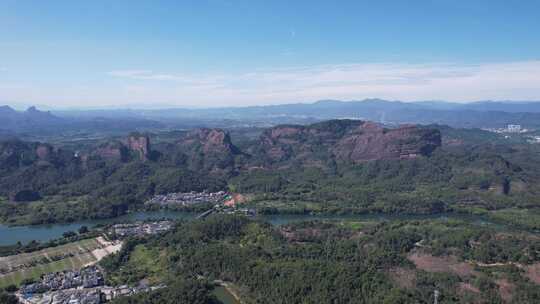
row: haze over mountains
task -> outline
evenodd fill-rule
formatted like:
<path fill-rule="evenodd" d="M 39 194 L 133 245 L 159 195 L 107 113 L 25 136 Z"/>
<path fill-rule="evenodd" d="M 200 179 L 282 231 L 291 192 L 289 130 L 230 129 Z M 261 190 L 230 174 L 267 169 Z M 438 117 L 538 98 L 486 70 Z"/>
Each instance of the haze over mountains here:
<path fill-rule="evenodd" d="M 124 130 L 162 128 L 186 128 L 206 126 L 223 127 L 241 125 L 272 125 L 286 123 L 310 123 L 327 119 L 346 118 L 368 120 L 388 124 L 402 124 L 407 123 L 448 125 L 454 127 L 469 127 L 473 128 L 500 127 L 516 123 L 529 127 L 540 127 L 540 102 L 502 101 L 498 102 L 488 101 L 469 103 L 454 103 L 438 101 L 405 102 L 376 99 L 367 99 L 360 101 L 323 100 L 312 103 L 301 103 L 277 105 L 244 107 L 230 107 L 199 109 L 173 108 L 161 109 L 124 109 L 41 111 L 34 107 L 22 112 L 16 111 L 8 106 L 0 106 L 0 130 L 12 132 L 49 132 L 60 131 L 67 127 L 73 130 Z"/>

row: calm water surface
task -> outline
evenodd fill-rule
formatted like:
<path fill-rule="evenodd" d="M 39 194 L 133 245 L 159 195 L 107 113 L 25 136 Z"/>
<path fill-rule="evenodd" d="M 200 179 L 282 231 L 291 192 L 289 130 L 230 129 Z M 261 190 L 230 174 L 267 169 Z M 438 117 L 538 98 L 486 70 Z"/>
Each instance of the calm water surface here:
<path fill-rule="evenodd" d="M 0 245 L 7 245 L 14 244 L 19 241 L 22 243 L 27 243 L 33 240 L 44 242 L 61 237 L 64 232 L 77 230 L 82 226 L 92 227 L 101 224 L 109 224 L 117 222 L 167 218 L 168 219 L 193 219 L 199 214 L 193 213 L 162 210 L 164 211 L 152 211 L 131 213 L 123 216 L 111 219 L 78 221 L 73 223 L 65 224 L 42 225 L 34 226 L 21 226 L 11 227 L 0 225 Z M 449 214 L 445 214 L 418 216 L 378 214 L 370 214 L 366 215 L 292 215 L 268 215 L 259 217 L 275 225 L 280 225 L 295 222 L 318 219 L 327 220 L 386 220 L 443 219 L 458 219 L 484 226 L 501 226 L 491 222 L 480 216 Z"/>

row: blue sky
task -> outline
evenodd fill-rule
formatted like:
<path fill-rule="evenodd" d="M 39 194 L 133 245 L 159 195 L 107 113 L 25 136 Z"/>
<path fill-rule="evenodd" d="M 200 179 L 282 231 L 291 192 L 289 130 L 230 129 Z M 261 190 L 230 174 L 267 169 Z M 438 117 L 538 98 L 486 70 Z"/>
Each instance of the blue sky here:
<path fill-rule="evenodd" d="M 360 99 L 370 97 L 405 100 L 439 100 L 464 101 L 494 99 L 540 100 L 540 1 L 484 0 L 376 1 L 216 1 L 40 1 L 0 0 L 0 102 L 33 103 L 62 107 L 73 106 L 144 105 L 153 104 L 195 106 L 246 105 L 314 101 L 318 99 Z"/>

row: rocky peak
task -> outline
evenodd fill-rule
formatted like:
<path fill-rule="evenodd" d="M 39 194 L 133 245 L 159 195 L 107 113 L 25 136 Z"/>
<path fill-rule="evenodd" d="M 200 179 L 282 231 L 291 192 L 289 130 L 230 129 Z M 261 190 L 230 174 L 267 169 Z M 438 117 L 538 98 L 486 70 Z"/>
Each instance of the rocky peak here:
<path fill-rule="evenodd" d="M 146 135 L 138 133 L 131 133 L 128 137 L 122 140 L 111 140 L 103 143 L 91 152 L 90 155 L 97 156 L 103 159 L 110 160 L 128 161 L 132 159 L 136 156 L 139 159 L 144 161 L 150 159 L 151 147 L 150 142 L 150 138 Z M 84 158 L 88 156 L 80 155 Z"/>
<path fill-rule="evenodd" d="M 40 160 L 45 160 L 49 159 L 52 153 L 53 153 L 53 149 L 50 145 L 44 144 L 38 144 L 35 151 L 37 156 Z"/>
<path fill-rule="evenodd" d="M 232 144 L 229 133 L 220 129 L 215 129 L 203 128 L 190 131 L 183 135 L 175 146 L 185 155 L 190 168 L 194 170 L 201 170 L 215 173 L 224 172 L 232 169 L 235 164 L 235 156 L 241 153 L 237 147 Z"/>
<path fill-rule="evenodd" d="M 16 114 L 17 112 L 12 108 L 10 106 L 4 105 L 5 106 L 0 106 L 0 114 Z"/>
<path fill-rule="evenodd" d="M 30 118 L 45 119 L 58 119 L 56 116 L 52 115 L 50 111 L 42 111 L 38 110 L 35 106 L 31 106 L 24 112 L 23 113 L 26 117 Z"/>
<path fill-rule="evenodd" d="M 35 106 L 32 106 L 30 107 L 25 111 L 29 113 L 34 113 L 39 112 Z"/>
<path fill-rule="evenodd" d="M 122 143 L 117 141 L 110 141 L 100 145 L 97 149 L 95 149 L 91 154 L 106 160 L 115 160 L 126 161 L 128 154 L 128 150 L 126 146 Z"/>
<path fill-rule="evenodd" d="M 439 131 L 434 129 L 424 129 L 409 125 L 400 127 L 393 129 L 386 129 L 376 124 L 367 122 L 361 125 L 344 136 L 332 147 L 332 151 L 336 158 L 344 161 L 359 162 L 382 159 L 408 159 L 430 155 L 437 147 L 441 146 L 441 136 Z"/>
<path fill-rule="evenodd" d="M 263 156 L 271 162 L 278 162 L 290 159 L 294 159 L 303 163 L 315 163 L 319 160 L 334 158 L 341 161 L 359 162 L 382 159 L 400 159 L 413 158 L 424 155 L 429 155 L 433 150 L 441 145 L 441 137 L 439 131 L 434 129 L 425 129 L 414 126 L 403 126 L 393 129 L 388 129 L 376 123 L 353 120 L 331 120 L 307 126 L 291 125 L 276 126 L 265 131 L 260 138 L 260 145 L 252 148 L 250 152 Z"/>
<path fill-rule="evenodd" d="M 228 152 L 232 153 L 236 152 L 236 149 L 232 143 L 229 134 L 223 130 L 219 129 L 202 128 L 188 132 L 185 138 L 182 142 L 189 145 L 196 144 L 201 146 L 204 153 L 223 152 Z"/>
<path fill-rule="evenodd" d="M 127 148 L 131 151 L 136 152 L 138 155 L 140 160 L 148 160 L 150 153 L 151 149 L 150 145 L 150 141 L 149 136 L 138 133 L 133 133 L 128 136 L 126 142 Z"/>

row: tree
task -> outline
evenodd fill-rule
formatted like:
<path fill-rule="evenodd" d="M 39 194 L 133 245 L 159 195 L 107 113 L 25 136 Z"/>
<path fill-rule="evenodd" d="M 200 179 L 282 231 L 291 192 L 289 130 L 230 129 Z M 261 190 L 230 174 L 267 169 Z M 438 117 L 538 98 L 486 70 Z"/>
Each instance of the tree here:
<path fill-rule="evenodd" d="M 65 238 L 69 238 L 73 237 L 77 235 L 75 232 L 71 231 L 67 231 L 63 233 L 63 237 Z"/>
<path fill-rule="evenodd" d="M 89 230 L 87 226 L 81 226 L 78 230 L 79 234 L 84 234 L 89 232 Z"/>
<path fill-rule="evenodd" d="M 19 302 L 17 298 L 13 295 L 8 294 L 4 292 L 0 292 L 0 303 L 5 304 L 18 304 Z"/>

